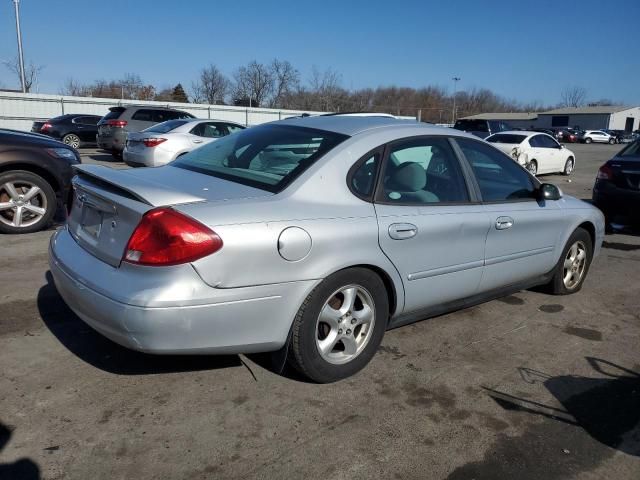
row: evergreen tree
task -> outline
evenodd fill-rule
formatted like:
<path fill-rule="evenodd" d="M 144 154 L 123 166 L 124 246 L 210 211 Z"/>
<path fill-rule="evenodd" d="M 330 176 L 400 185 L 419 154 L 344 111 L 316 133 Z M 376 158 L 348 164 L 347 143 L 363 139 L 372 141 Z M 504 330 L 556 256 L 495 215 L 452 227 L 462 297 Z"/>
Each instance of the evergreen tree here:
<path fill-rule="evenodd" d="M 189 101 L 187 96 L 181 83 L 178 83 L 174 88 L 172 94 L 172 100 L 176 102 L 184 103 L 188 103 Z"/>

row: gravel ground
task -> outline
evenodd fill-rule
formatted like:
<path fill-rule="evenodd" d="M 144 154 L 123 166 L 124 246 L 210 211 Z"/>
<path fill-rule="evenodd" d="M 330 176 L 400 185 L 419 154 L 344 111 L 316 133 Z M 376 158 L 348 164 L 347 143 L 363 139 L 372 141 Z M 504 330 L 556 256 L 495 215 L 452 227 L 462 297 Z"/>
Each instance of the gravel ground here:
<path fill-rule="evenodd" d="M 0 479 L 217 479 L 222 478 L 449 479 L 640 479 L 640 281 L 640 237 L 631 233 L 607 235 L 602 255 L 594 262 L 582 293 L 564 298 L 529 291 L 387 332 L 378 356 L 357 376 L 332 385 L 311 385 L 290 372 L 274 373 L 263 356 L 162 357 L 139 354 L 113 344 L 83 324 L 61 301 L 48 274 L 46 247 L 52 230 L 24 236 L 0 236 L 0 425 Z M 597 145 L 576 145 L 577 167 L 573 177 L 549 176 L 544 180 L 558 183 L 565 193 L 588 199 L 597 168 L 619 148 Z M 107 155 L 95 150 L 83 150 L 85 161 L 123 168 Z"/>

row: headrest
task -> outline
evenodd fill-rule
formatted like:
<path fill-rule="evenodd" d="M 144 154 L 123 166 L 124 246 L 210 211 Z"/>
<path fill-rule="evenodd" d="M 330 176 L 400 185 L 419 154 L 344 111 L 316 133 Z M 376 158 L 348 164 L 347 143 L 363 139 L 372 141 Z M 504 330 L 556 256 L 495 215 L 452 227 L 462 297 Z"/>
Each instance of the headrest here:
<path fill-rule="evenodd" d="M 427 180 L 425 170 L 420 164 L 413 162 L 407 162 L 399 166 L 395 171 L 389 180 L 388 185 L 388 189 L 395 190 L 402 192 L 415 192 L 424 189 Z"/>

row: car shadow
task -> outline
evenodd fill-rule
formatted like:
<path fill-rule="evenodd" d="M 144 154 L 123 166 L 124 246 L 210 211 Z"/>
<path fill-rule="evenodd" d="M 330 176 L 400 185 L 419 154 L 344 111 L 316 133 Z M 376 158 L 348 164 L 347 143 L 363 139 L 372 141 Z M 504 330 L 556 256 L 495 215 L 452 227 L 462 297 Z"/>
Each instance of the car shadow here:
<path fill-rule="evenodd" d="M 40 469 L 34 461 L 28 458 L 23 458 L 11 463 L 0 463 L 0 479 L 15 480 L 38 480 L 41 478 Z M 0 453 L 6 447 L 12 435 L 12 430 L 0 421 Z"/>
<path fill-rule="evenodd" d="M 46 272 L 47 284 L 40 289 L 37 296 L 37 305 L 41 318 L 48 329 L 69 351 L 88 364 L 107 372 L 122 375 L 137 375 L 219 369 L 242 366 L 239 355 L 152 355 L 130 350 L 115 343 L 98 333 L 86 324 L 71 311 L 59 294 L 54 284 L 51 272 Z"/>
<path fill-rule="evenodd" d="M 528 413 L 581 428 L 597 441 L 609 447 L 633 456 L 640 456 L 640 373 L 636 372 L 602 359 L 587 356 L 587 361 L 596 372 L 606 377 L 595 378 L 572 375 L 551 376 L 526 368 L 520 368 L 521 377 L 528 383 L 541 383 L 554 397 L 563 408 L 560 408 L 529 400 L 488 388 L 484 388 L 492 399 L 506 410 Z"/>

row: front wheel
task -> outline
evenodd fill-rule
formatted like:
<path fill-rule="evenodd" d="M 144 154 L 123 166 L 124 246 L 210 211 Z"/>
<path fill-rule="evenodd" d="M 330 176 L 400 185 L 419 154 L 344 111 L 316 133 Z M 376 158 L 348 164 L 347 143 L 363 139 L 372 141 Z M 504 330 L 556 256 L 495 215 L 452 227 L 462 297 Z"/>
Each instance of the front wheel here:
<path fill-rule="evenodd" d="M 591 237 L 587 231 L 582 228 L 577 228 L 572 234 L 566 244 L 559 262 L 558 263 L 553 277 L 549 285 L 551 293 L 558 295 L 566 295 L 578 292 L 581 288 L 586 277 L 589 269 L 593 254 L 593 247 Z"/>
<path fill-rule="evenodd" d="M 612 145 L 616 143 L 615 139 L 611 138 L 610 138 L 608 142 L 611 146 Z"/>
<path fill-rule="evenodd" d="M 27 171 L 16 170 L 0 174 L 0 233 L 15 234 L 36 232 L 47 227 L 51 221 L 57 208 L 57 204 L 55 192 L 49 183 L 41 177 Z"/>
<path fill-rule="evenodd" d="M 77 135 L 73 134 L 66 134 L 62 139 L 63 143 L 70 146 L 75 149 L 79 148 L 81 142 L 79 137 Z"/>
<path fill-rule="evenodd" d="M 592 143 L 592 139 L 591 138 L 587 138 L 583 141 L 587 144 L 588 144 Z"/>
<path fill-rule="evenodd" d="M 384 284 L 377 274 L 367 269 L 353 268 L 340 271 L 328 277 L 310 293 L 301 306 L 293 323 L 291 344 L 288 360 L 298 371 L 317 383 L 330 383 L 352 375 L 366 366 L 375 354 L 386 330 L 389 314 L 388 297 Z"/>
<path fill-rule="evenodd" d="M 564 168 L 563 173 L 565 176 L 569 176 L 573 172 L 574 166 L 574 159 L 571 157 L 569 157 L 566 162 Z"/>

